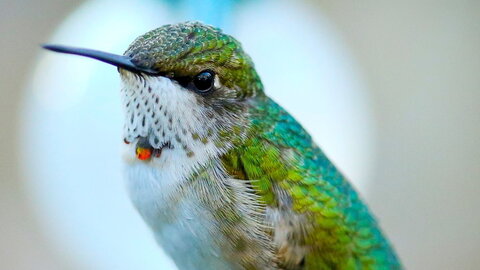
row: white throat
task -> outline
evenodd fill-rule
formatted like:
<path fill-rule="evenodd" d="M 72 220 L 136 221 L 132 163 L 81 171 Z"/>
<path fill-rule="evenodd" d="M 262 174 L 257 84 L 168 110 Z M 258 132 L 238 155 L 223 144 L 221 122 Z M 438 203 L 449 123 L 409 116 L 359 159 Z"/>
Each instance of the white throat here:
<path fill-rule="evenodd" d="M 124 106 L 126 108 L 124 132 L 125 140 L 130 143 L 125 146 L 124 159 L 126 163 L 126 174 L 128 189 L 134 205 L 153 231 L 158 242 L 174 260 L 180 269 L 231 269 L 236 268 L 218 256 L 222 252 L 212 239 L 219 238 L 209 233 L 214 226 L 213 219 L 207 210 L 199 207 L 200 203 L 194 191 L 185 187 L 194 172 L 211 160 L 215 160 L 221 153 L 207 133 L 208 131 L 205 109 L 198 102 L 194 95 L 166 77 L 147 77 L 141 78 L 128 72 L 121 77 L 124 84 L 122 91 Z M 136 149 L 139 137 L 147 138 L 152 147 L 160 148 L 168 142 L 172 146 L 163 148 L 160 156 L 143 161 L 136 158 Z M 184 254 L 189 254 L 187 259 Z"/>

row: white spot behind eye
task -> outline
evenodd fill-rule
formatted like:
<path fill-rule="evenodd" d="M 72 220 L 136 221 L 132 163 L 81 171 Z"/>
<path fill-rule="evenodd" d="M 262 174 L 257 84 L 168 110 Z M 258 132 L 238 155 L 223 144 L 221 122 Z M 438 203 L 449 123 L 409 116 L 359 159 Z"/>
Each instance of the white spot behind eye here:
<path fill-rule="evenodd" d="M 216 74 L 215 73 L 214 82 L 214 87 L 217 89 L 221 87 L 222 86 L 218 75 Z"/>

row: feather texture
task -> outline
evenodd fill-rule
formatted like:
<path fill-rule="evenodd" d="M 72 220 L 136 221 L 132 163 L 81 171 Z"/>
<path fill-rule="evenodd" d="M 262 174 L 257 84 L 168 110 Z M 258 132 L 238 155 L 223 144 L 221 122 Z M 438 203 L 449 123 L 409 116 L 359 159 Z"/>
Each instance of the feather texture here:
<path fill-rule="evenodd" d="M 377 223 L 365 205 L 359 198 L 356 192 L 320 149 L 314 143 L 309 135 L 292 116 L 268 97 L 256 99 L 250 111 L 250 129 L 246 140 L 229 151 L 222 159 L 229 173 L 242 179 L 256 179 L 251 184 L 258 197 L 273 213 L 270 218 L 274 229 L 273 234 L 279 265 L 289 269 L 401 269 L 398 259 L 378 227 Z"/>

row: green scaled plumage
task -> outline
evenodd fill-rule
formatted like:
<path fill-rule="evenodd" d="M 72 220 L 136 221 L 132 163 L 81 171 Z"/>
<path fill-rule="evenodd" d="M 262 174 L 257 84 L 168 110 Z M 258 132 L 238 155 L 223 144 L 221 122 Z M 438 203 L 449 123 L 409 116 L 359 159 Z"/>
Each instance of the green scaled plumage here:
<path fill-rule="evenodd" d="M 251 124 L 248 139 L 233 149 L 223 157 L 224 163 L 231 174 L 242 179 L 255 179 L 252 185 L 265 204 L 275 208 L 279 204 L 275 189 L 285 190 L 292 197 L 291 206 L 294 212 L 306 216 L 309 223 L 304 225 L 305 234 L 298 236 L 304 239 L 297 239 L 309 247 L 302 269 L 401 269 L 400 265 L 388 242 L 379 229 L 376 222 L 350 185 L 320 149 L 312 141 L 309 135 L 292 116 L 268 97 L 257 98 L 249 113 Z"/>

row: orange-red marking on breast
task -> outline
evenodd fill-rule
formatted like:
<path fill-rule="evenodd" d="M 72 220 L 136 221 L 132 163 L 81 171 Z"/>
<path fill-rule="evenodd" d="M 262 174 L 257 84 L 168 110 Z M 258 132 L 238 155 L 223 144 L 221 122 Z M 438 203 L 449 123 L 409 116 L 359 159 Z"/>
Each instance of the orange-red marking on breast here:
<path fill-rule="evenodd" d="M 148 148 L 137 147 L 136 150 L 136 155 L 138 159 L 142 160 L 146 160 L 150 158 L 152 154 L 152 150 Z"/>

